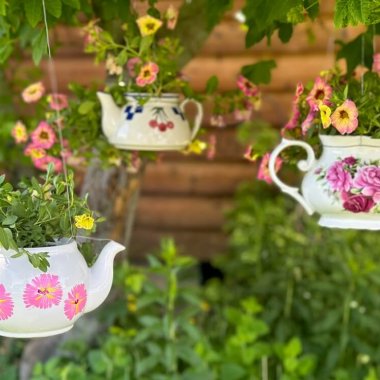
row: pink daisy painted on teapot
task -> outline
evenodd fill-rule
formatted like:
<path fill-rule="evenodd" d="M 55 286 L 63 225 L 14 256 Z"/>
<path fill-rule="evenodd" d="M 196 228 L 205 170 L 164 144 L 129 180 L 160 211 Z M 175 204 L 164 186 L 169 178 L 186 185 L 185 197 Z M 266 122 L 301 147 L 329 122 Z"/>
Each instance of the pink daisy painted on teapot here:
<path fill-rule="evenodd" d="M 17 258 L 12 258 L 16 251 L 0 249 L 0 335 L 10 337 L 21 338 L 44 337 L 69 331 L 80 316 L 97 308 L 106 298 L 111 288 L 113 276 L 113 261 L 116 254 L 125 248 L 112 240 L 104 247 L 95 264 L 89 269 L 74 240 L 66 244 L 37 248 L 26 248 L 27 252 L 34 253 L 45 252 L 49 254 L 49 267 L 47 273 L 43 273 L 32 266 L 25 255 Z"/>

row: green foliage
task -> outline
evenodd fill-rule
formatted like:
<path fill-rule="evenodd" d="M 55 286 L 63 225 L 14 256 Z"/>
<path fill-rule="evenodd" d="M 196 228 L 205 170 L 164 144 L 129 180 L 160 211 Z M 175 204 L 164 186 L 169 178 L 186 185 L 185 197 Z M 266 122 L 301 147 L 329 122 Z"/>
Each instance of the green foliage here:
<path fill-rule="evenodd" d="M 62 175 L 53 175 L 53 166 L 49 166 L 41 184 L 33 177 L 20 183 L 17 189 L 13 189 L 10 183 L 5 182 L 5 176 L 0 176 L 0 245 L 6 250 L 10 249 L 15 251 L 14 258 L 26 255 L 33 266 L 45 272 L 49 265 L 47 260 L 48 254 L 43 252 L 30 254 L 25 248 L 41 247 L 56 243 L 58 239 L 74 237 L 77 229 L 74 223 L 75 216 L 82 215 L 87 215 L 92 219 L 92 214 L 87 205 L 87 198 L 81 199 L 74 194 L 74 185 L 72 172 L 68 177 L 67 183 Z M 95 230 L 95 224 L 88 229 Z"/>
<path fill-rule="evenodd" d="M 264 60 L 257 63 L 250 65 L 243 66 L 241 70 L 243 76 L 244 76 L 251 81 L 256 84 L 266 84 L 270 83 L 271 79 L 271 70 L 275 68 L 276 64 L 274 60 Z"/>
<path fill-rule="evenodd" d="M 303 378 L 319 380 L 353 379 L 357 380 L 380 377 L 380 359 L 377 342 L 380 326 L 377 322 L 380 317 L 379 279 L 380 271 L 377 247 L 379 243 L 378 233 L 362 231 L 323 229 L 317 225 L 315 219 L 308 216 L 300 209 L 293 209 L 293 201 L 256 184 L 253 192 L 251 187 L 244 187 L 238 196 L 235 209 L 230 213 L 227 226 L 231 238 L 230 255 L 218 260 L 218 265 L 224 272 L 224 283 L 215 283 L 213 293 L 220 302 L 237 304 L 247 296 L 255 296 L 261 305 L 265 305 L 262 315 L 268 326 L 270 337 L 277 342 L 286 343 L 288 357 L 283 367 L 290 369 L 296 367 L 290 356 L 299 353 L 299 344 L 291 339 L 295 336 L 299 338 L 306 355 L 295 371 Z M 300 375 L 302 370 L 312 370 L 310 377 Z"/>
<path fill-rule="evenodd" d="M 380 0 L 336 0 L 335 5 L 334 23 L 337 28 L 341 28 L 350 25 L 354 26 L 360 24 L 368 25 L 375 24 L 380 22 Z"/>
<path fill-rule="evenodd" d="M 123 288 L 115 305 L 107 307 L 107 317 L 111 324 L 107 332 L 97 337 L 90 347 L 81 341 L 68 341 L 59 349 L 59 355 L 42 364 L 38 364 L 34 369 L 32 380 L 57 380 L 71 378 L 80 378 L 98 380 L 120 380 L 124 379 L 135 380 L 242 380 L 259 378 L 266 363 L 275 363 L 276 370 L 291 379 L 302 380 L 310 373 L 312 366 L 307 364 L 310 358 L 302 354 L 302 348 L 298 339 L 292 339 L 284 344 L 279 343 L 273 344 L 267 341 L 268 326 L 260 316 L 263 310 L 255 298 L 248 296 L 242 299 L 235 305 L 226 305 L 211 304 L 207 302 L 207 290 L 199 287 L 194 274 L 194 258 L 179 256 L 173 241 L 163 240 L 160 255 L 148 256 L 149 268 L 142 268 L 124 265 L 118 268 L 116 276 L 118 284 Z"/>

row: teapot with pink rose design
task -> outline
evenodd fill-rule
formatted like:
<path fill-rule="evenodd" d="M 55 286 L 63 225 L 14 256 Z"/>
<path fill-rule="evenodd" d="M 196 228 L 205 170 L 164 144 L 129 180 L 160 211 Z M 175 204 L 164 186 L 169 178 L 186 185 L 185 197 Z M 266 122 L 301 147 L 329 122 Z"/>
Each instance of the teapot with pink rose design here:
<path fill-rule="evenodd" d="M 334 136 L 320 135 L 323 151 L 319 159 L 316 159 L 313 148 L 305 142 L 285 139 L 273 150 L 269 162 L 269 170 L 271 177 L 281 190 L 294 198 L 304 207 L 308 214 L 316 212 L 321 215 L 319 222 L 321 226 L 333 228 L 346 228 L 376 230 L 380 230 L 380 139 L 376 139 L 366 136 Z M 279 178 L 276 172 L 276 159 L 283 150 L 293 146 L 300 147 L 306 150 L 307 158 L 298 162 L 298 169 L 307 172 L 302 181 L 301 189 L 287 185 Z"/>

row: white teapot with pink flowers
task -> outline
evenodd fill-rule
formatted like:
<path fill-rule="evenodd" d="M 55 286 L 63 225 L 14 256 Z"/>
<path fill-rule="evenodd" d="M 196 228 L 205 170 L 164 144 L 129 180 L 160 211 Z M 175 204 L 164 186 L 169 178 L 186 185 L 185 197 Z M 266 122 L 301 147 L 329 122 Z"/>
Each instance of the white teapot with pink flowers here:
<path fill-rule="evenodd" d="M 269 170 L 271 177 L 281 190 L 296 199 L 310 215 L 317 211 L 321 216 L 319 224 L 326 227 L 380 230 L 380 140 L 364 136 L 331 136 L 321 135 L 320 139 L 323 146 L 323 152 L 318 161 L 311 146 L 305 142 L 285 139 L 272 152 L 269 162 Z M 276 172 L 276 160 L 281 152 L 285 149 L 293 146 L 297 146 L 305 149 L 307 153 L 307 160 L 301 160 L 298 164 L 299 169 L 307 172 L 302 182 L 301 191 L 296 187 L 286 185 L 278 176 Z"/>

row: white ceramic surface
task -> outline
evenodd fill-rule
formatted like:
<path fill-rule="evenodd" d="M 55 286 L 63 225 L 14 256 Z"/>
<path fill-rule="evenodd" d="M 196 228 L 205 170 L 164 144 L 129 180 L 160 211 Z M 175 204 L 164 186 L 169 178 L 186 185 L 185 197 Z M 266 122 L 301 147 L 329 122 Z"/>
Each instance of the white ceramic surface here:
<path fill-rule="evenodd" d="M 30 253 L 48 252 L 50 267 L 45 274 L 31 265 L 26 257 L 11 258 L 15 251 L 0 249 L 0 336 L 23 338 L 44 337 L 65 332 L 72 328 L 76 320 L 84 313 L 91 311 L 100 305 L 106 298 L 111 288 L 113 275 L 113 261 L 116 254 L 126 248 L 116 242 L 110 241 L 103 249 L 95 264 L 89 269 L 75 242 L 55 246 L 27 249 Z"/>
<path fill-rule="evenodd" d="M 149 97 L 147 101 L 142 105 L 138 101 L 142 99 L 147 99 L 147 94 L 127 93 L 126 98 L 127 104 L 120 108 L 116 106 L 111 95 L 100 92 L 97 94 L 102 106 L 102 127 L 103 131 L 110 143 L 120 149 L 129 150 L 138 150 L 157 151 L 180 150 L 184 149 L 195 137 L 201 125 L 203 114 L 203 109 L 200 103 L 191 99 L 186 99 L 180 103 L 178 94 L 164 94 L 160 97 Z M 194 103 L 197 109 L 197 114 L 195 118 L 193 130 L 191 130 L 185 114 L 185 105 L 191 102 Z"/>
<path fill-rule="evenodd" d="M 319 224 L 326 227 L 335 228 L 346 228 L 376 230 L 380 230 L 380 139 L 374 139 L 363 136 L 324 136 L 320 136 L 323 147 L 323 152 L 320 158 L 316 161 L 312 147 L 304 142 L 284 139 L 272 152 L 269 163 L 269 171 L 273 180 L 280 188 L 284 192 L 296 199 L 305 209 L 310 214 L 316 212 L 321 215 Z M 304 148 L 307 153 L 307 159 L 298 163 L 299 169 L 307 172 L 302 182 L 302 192 L 297 188 L 286 185 L 277 175 L 275 169 L 275 162 L 281 151 L 292 146 L 298 146 Z"/>

